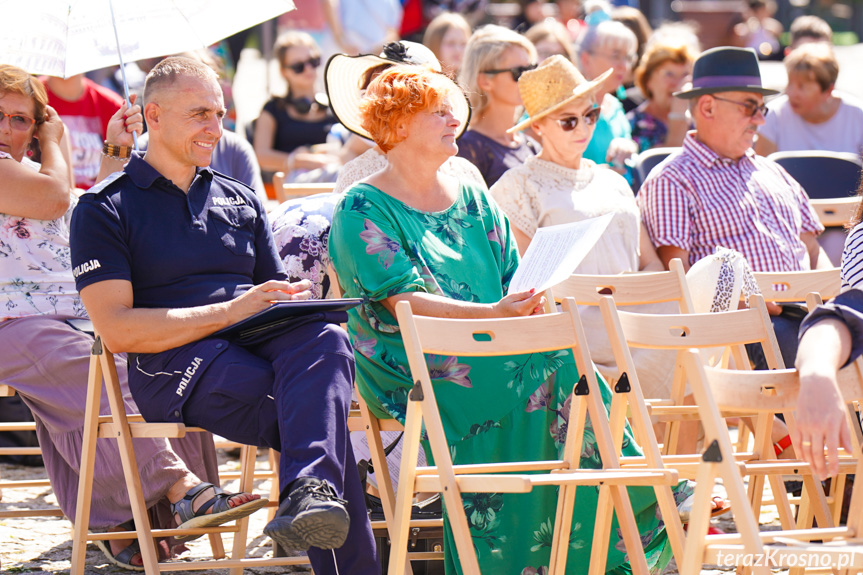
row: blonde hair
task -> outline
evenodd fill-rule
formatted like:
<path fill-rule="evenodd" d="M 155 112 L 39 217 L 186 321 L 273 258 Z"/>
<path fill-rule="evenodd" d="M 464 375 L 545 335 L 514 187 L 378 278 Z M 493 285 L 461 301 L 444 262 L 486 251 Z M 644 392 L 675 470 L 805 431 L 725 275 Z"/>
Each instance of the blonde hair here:
<path fill-rule="evenodd" d="M 521 47 L 528 53 L 531 61 L 535 62 L 537 56 L 535 46 L 522 35 L 507 28 L 496 25 L 487 25 L 474 32 L 468 42 L 465 53 L 464 61 L 458 77 L 459 83 L 467 92 L 473 113 L 478 118 L 488 105 L 488 97 L 480 87 L 478 81 L 478 76 L 482 71 L 496 68 L 498 62 L 505 51 L 511 47 Z"/>
<path fill-rule="evenodd" d="M 636 85 L 648 100 L 654 97 L 648 86 L 653 73 L 664 64 L 670 62 L 676 64 L 692 64 L 696 56 L 688 45 L 684 43 L 656 43 L 650 45 L 635 71 L 634 80 Z"/>
<path fill-rule="evenodd" d="M 534 25 L 525 32 L 525 37 L 535 46 L 540 42 L 547 40 L 554 41 L 561 45 L 567 58 L 574 63 L 575 59 L 575 52 L 568 31 L 564 25 L 557 21 L 549 19 L 543 21 Z"/>
<path fill-rule="evenodd" d="M 792 51 L 785 59 L 784 63 L 789 77 L 793 74 L 800 74 L 818 83 L 823 93 L 834 86 L 838 77 L 839 69 L 838 62 L 830 45 L 823 42 L 810 42 L 802 45 Z"/>
<path fill-rule="evenodd" d="M 396 127 L 402 122 L 408 121 L 415 114 L 435 108 L 448 97 L 456 94 L 457 88 L 445 75 L 420 66 L 394 66 L 383 72 L 371 82 L 360 105 L 362 125 L 382 151 L 388 152 L 404 139 L 397 134 Z"/>
<path fill-rule="evenodd" d="M 34 104 L 34 118 L 38 124 L 45 121 L 46 108 L 48 104 L 48 98 L 46 90 L 44 86 L 38 79 L 19 67 L 6 64 L 0 64 L 0 93 L 15 93 L 26 97 L 32 100 Z"/>
<path fill-rule="evenodd" d="M 426 46 L 440 59 L 440 49 L 443 38 L 450 29 L 455 28 L 462 30 L 465 34 L 465 37 L 470 38 L 472 31 L 470 25 L 464 17 L 457 13 L 449 12 L 443 12 L 434 18 L 429 24 L 423 36 L 422 43 Z"/>

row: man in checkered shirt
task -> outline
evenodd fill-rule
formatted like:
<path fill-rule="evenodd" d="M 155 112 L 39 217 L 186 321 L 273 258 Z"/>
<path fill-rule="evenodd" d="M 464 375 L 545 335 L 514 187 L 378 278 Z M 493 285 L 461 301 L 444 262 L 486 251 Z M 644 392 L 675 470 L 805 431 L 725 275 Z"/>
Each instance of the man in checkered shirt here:
<path fill-rule="evenodd" d="M 705 51 L 694 65 L 692 88 L 674 95 L 691 100 L 690 109 L 696 130 L 687 134 L 681 151 L 672 155 L 653 170 L 640 190 L 637 200 L 650 237 L 666 267 L 672 258 L 681 258 L 686 269 L 696 261 L 713 253 L 718 245 L 742 252 L 754 271 L 795 271 L 832 266 L 815 239 L 823 230 L 804 190 L 775 162 L 755 154 L 752 148 L 754 137 L 767 112 L 763 98 L 778 93 L 762 87 L 757 59 L 754 50 L 726 47 Z M 798 310 L 768 304 L 785 364 L 793 367 L 797 349 L 797 334 L 802 315 Z M 759 345 L 749 355 L 758 367 L 767 368 Z"/>

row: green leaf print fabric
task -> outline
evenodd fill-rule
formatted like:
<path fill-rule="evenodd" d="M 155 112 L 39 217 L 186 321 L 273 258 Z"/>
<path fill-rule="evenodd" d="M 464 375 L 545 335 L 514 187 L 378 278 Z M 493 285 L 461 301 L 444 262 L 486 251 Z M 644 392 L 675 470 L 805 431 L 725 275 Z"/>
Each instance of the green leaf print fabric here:
<path fill-rule="evenodd" d="M 346 297 L 362 298 L 362 305 L 349 311 L 348 329 L 355 349 L 358 391 L 376 416 L 404 421 L 407 395 L 412 384 L 397 321 L 380 302 L 390 296 L 414 290 L 469 302 L 492 303 L 501 299 L 518 263 L 518 251 L 507 219 L 490 197 L 480 189 L 464 183 L 455 202 L 446 210 L 431 213 L 416 210 L 370 185 L 361 183 L 348 190 L 335 211 L 329 241 L 330 255 Z M 579 374 L 569 351 L 491 358 L 426 356 L 454 463 L 519 461 L 561 458 L 572 391 Z M 520 575 L 546 573 L 558 489 L 544 486 L 528 494 L 465 494 L 464 505 L 483 573 Z M 650 566 L 661 571 L 671 555 L 652 489 L 637 488 L 629 490 Z M 577 493 L 567 572 L 578 573 L 587 571 L 597 499 L 596 488 L 580 488 Z M 610 543 L 608 568 L 623 573 L 630 571 L 615 520 Z M 581 465 L 587 468 L 602 467 L 591 428 L 585 434 Z M 460 573 L 451 532 L 446 524 L 446 573 Z M 627 428 L 623 454 L 641 455 Z M 604 404 L 610 405 L 611 390 L 601 381 Z"/>

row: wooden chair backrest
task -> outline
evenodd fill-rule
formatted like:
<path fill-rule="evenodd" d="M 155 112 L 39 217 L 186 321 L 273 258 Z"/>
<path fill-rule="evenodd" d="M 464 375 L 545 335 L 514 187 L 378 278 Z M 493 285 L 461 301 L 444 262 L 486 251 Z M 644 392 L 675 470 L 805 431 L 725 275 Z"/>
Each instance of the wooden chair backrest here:
<path fill-rule="evenodd" d="M 755 272 L 754 276 L 764 299 L 769 302 L 798 302 L 805 301 L 808 295 L 813 292 L 817 293 L 824 299 L 830 299 L 839 294 L 841 286 L 840 273 L 840 268 L 832 268 L 795 272 Z"/>
<path fill-rule="evenodd" d="M 774 368 L 784 367 L 781 355 L 763 299 L 756 295 L 749 299 L 751 308 L 718 313 L 694 314 L 641 314 L 616 310 L 613 299 L 607 296 L 601 303 L 605 313 L 616 313 L 628 346 L 634 347 L 660 349 L 710 348 L 736 346 L 752 343 L 762 344 L 769 365 Z"/>
<path fill-rule="evenodd" d="M 285 174 L 282 172 L 276 172 L 273 176 L 273 186 L 276 199 L 279 203 L 292 199 L 300 198 L 321 193 L 328 193 L 333 191 L 335 186 L 335 182 L 327 183 L 285 183 Z"/>
<path fill-rule="evenodd" d="M 691 297 L 686 282 L 682 262 L 676 258 L 670 262 L 668 271 L 611 275 L 596 275 L 574 274 L 563 282 L 553 287 L 552 291 L 555 301 L 570 297 L 580 305 L 598 306 L 602 298 L 610 295 L 618 306 L 636 305 L 672 301 L 678 301 L 681 313 L 690 313 L 693 309 Z"/>

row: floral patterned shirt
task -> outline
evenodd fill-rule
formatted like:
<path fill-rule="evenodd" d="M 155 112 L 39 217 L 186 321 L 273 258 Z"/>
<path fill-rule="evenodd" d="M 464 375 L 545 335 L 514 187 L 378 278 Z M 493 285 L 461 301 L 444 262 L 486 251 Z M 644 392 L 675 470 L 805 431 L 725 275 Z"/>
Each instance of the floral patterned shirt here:
<path fill-rule="evenodd" d="M 61 315 L 86 317 L 86 313 L 76 290 L 71 269 L 69 241 L 69 221 L 76 202 L 74 196 L 69 208 L 63 217 L 53 220 L 38 220 L 0 213 L 0 260 L 3 272 L 0 278 L 0 296 L 3 308 L 0 318 L 5 319 L 37 315 Z M 16 161 L 8 154 L 0 151 L 0 161 Z M 39 165 L 26 159 L 22 163 L 35 170 L 39 169 Z"/>

